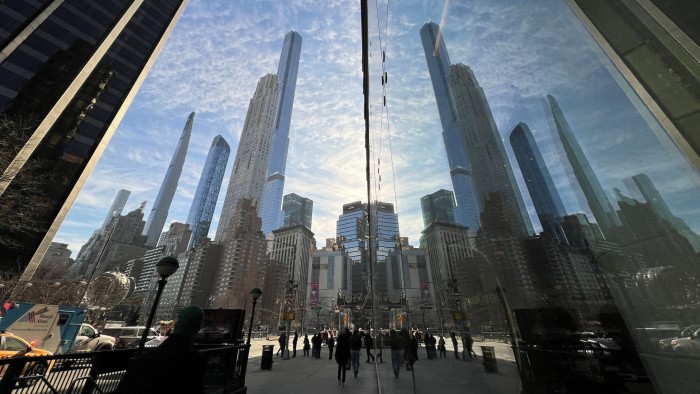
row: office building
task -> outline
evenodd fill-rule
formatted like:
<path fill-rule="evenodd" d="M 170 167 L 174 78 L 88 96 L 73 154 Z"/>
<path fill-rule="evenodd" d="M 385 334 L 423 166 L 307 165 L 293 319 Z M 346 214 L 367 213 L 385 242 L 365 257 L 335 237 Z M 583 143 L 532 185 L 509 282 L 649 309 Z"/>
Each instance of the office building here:
<path fill-rule="evenodd" d="M 0 214 L 0 270 L 9 273 L 21 273 L 27 265 L 39 263 L 83 185 L 106 147 L 187 3 L 183 0 L 147 1 L 79 1 L 5 2 L 0 10 L 2 23 L 0 35 L 0 138 L 7 151 L 0 153 L 0 205 L 4 208 Z"/>
<path fill-rule="evenodd" d="M 207 309 L 214 299 L 211 295 L 213 289 L 216 281 L 216 277 L 223 247 L 222 245 L 211 242 L 210 238 L 204 237 L 201 242 L 192 249 L 188 251 L 187 258 L 187 265 L 183 280 L 182 287 L 175 312 L 184 307 L 190 305 L 197 305 Z"/>
<path fill-rule="evenodd" d="M 431 79 L 443 132 L 442 135 L 447 155 L 453 187 L 457 203 L 455 215 L 458 224 L 471 228 L 479 228 L 479 218 L 478 213 L 480 209 L 473 182 L 472 167 L 473 160 L 470 156 L 458 122 L 458 118 L 452 98 L 449 69 L 451 64 L 439 27 L 436 23 L 428 22 L 420 30 L 421 39 Z"/>
<path fill-rule="evenodd" d="M 279 104 L 274 133 L 272 140 L 267 167 L 267 179 L 265 183 L 260 211 L 263 224 L 263 231 L 268 237 L 273 230 L 280 228 L 283 224 L 283 217 L 280 208 L 282 201 L 284 189 L 286 161 L 289 143 L 289 134 L 302 42 L 301 36 L 296 31 L 290 31 L 285 36 L 281 55 L 278 66 L 277 74 L 279 81 Z"/>
<path fill-rule="evenodd" d="M 107 214 L 101 228 L 103 231 L 107 228 L 113 217 L 121 215 L 131 193 L 129 190 L 121 189 L 117 194 L 114 201 Z"/>
<path fill-rule="evenodd" d="M 293 193 L 284 196 L 282 208 L 284 215 L 284 223 L 282 227 L 289 227 L 301 225 L 305 226 L 309 230 L 311 229 L 313 209 L 313 201 L 307 198 L 298 195 Z"/>
<path fill-rule="evenodd" d="M 194 198 L 186 223 L 189 224 L 192 231 L 192 235 L 188 249 L 191 249 L 198 245 L 200 241 L 208 235 L 213 216 L 227 164 L 230 151 L 230 145 L 219 135 L 214 138 L 209 150 L 195 194 Z"/>
<path fill-rule="evenodd" d="M 420 199 L 423 218 L 424 226 L 428 226 L 432 223 L 440 222 L 447 223 L 457 224 L 455 217 L 455 208 L 454 193 L 451 191 L 442 189 L 430 194 L 428 194 Z"/>
<path fill-rule="evenodd" d="M 168 214 L 172 201 L 174 197 L 184 164 L 191 135 L 195 113 L 191 112 L 188 118 L 175 150 L 148 218 L 143 234 L 147 236 L 147 245 L 153 247 L 157 245 L 160 239 Z"/>
<path fill-rule="evenodd" d="M 510 134 L 510 142 L 524 179 L 545 235 L 558 240 L 559 242 L 566 243 L 566 237 L 562 227 L 563 218 L 566 214 L 563 203 L 558 193 L 535 140 L 528 126 L 523 123 L 519 123 Z"/>
<path fill-rule="evenodd" d="M 252 200 L 259 207 L 266 178 L 267 166 L 279 101 L 279 84 L 277 76 L 272 74 L 266 74 L 258 83 L 253 97 L 250 102 L 229 182 L 216 233 L 215 241 L 222 241 L 227 235 L 227 229 L 238 205 L 239 200 L 244 198 Z"/>

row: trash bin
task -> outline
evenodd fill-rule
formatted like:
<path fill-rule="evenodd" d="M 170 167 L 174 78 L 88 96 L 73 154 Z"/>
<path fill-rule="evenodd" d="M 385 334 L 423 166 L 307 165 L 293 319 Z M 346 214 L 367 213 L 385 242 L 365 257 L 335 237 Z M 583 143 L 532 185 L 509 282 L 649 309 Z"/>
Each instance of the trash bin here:
<path fill-rule="evenodd" d="M 273 361 L 273 357 L 274 345 L 263 345 L 262 355 L 261 360 L 261 370 L 271 370 Z"/>
<path fill-rule="evenodd" d="M 497 366 L 495 354 L 495 348 L 491 346 L 480 346 L 482 350 L 482 355 L 485 371 L 490 372 L 497 372 Z"/>

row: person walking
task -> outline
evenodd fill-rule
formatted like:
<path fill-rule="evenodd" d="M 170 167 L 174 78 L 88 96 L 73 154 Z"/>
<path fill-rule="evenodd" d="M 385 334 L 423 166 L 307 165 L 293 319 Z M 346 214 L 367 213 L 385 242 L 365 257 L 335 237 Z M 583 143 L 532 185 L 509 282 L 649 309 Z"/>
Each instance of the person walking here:
<path fill-rule="evenodd" d="M 472 353 L 473 355 L 473 359 L 477 359 L 477 355 L 473 349 L 473 345 L 474 341 L 472 337 L 471 336 L 469 331 L 468 331 L 464 333 L 463 340 L 465 343 L 466 351 L 469 356 L 470 360 L 472 359 Z"/>
<path fill-rule="evenodd" d="M 280 352 L 282 352 L 282 356 L 284 356 L 284 348 L 286 341 L 286 334 L 284 333 L 282 333 L 279 338 L 278 341 L 279 345 L 280 345 L 278 350 L 276 353 L 277 356 L 280 356 Z"/>
<path fill-rule="evenodd" d="M 317 341 L 316 341 L 318 334 L 314 334 L 311 339 L 311 356 L 312 358 L 316 358 L 317 345 Z"/>
<path fill-rule="evenodd" d="M 395 329 L 391 329 L 389 338 L 391 351 L 392 366 L 394 373 L 395 377 L 398 378 L 400 370 L 404 360 L 404 342 L 402 337 L 397 333 Z"/>
<path fill-rule="evenodd" d="M 372 360 L 372 362 L 376 361 L 374 356 L 371 352 L 372 348 L 374 345 L 374 341 L 370 333 L 366 333 L 364 336 L 364 340 L 366 348 L 367 358 L 366 362 L 369 363 L 370 361 L 370 356 Z"/>
<path fill-rule="evenodd" d="M 362 340 L 358 329 L 355 329 L 350 339 L 351 364 L 354 374 L 354 376 L 356 379 L 359 371 L 359 364 L 360 352 L 362 345 Z"/>
<path fill-rule="evenodd" d="M 321 350 L 322 344 L 322 337 L 320 333 L 315 336 L 315 340 L 312 341 L 313 346 L 315 349 L 315 358 L 320 359 Z"/>
<path fill-rule="evenodd" d="M 431 348 L 431 343 L 430 336 L 429 334 L 425 334 L 424 340 L 427 358 L 429 360 L 433 359 Z"/>
<path fill-rule="evenodd" d="M 349 342 L 350 333 L 347 328 L 338 335 L 335 353 L 335 359 L 338 365 L 338 384 L 344 386 L 346 375 L 346 367 L 350 353 L 350 340 Z M 342 381 L 341 378 L 341 373 L 342 375 Z"/>
<path fill-rule="evenodd" d="M 308 336 L 308 334 L 304 334 L 303 347 L 303 353 L 304 357 L 305 357 L 309 356 L 310 342 Z"/>
<path fill-rule="evenodd" d="M 178 393 L 176 392 L 199 394 L 204 392 L 204 378 L 207 362 L 203 355 L 197 350 L 192 347 L 192 341 L 200 329 L 204 318 L 204 311 L 198 306 L 186 306 L 178 315 L 178 319 L 171 333 L 163 343 L 149 351 L 137 354 L 129 363 L 126 373 L 119 383 L 116 392 L 121 394 L 138 393 Z"/>
<path fill-rule="evenodd" d="M 333 356 L 333 350 L 335 342 L 333 335 L 330 333 L 327 341 L 327 345 L 329 350 L 329 360 L 332 360 Z"/>
<path fill-rule="evenodd" d="M 294 333 L 293 342 L 292 340 L 293 348 L 293 356 L 291 357 L 296 357 L 296 351 L 298 338 L 298 334 L 296 330 Z"/>
<path fill-rule="evenodd" d="M 446 351 L 445 340 L 443 336 L 441 335 L 439 340 L 438 343 L 438 349 L 440 353 L 440 358 L 445 357 L 446 357 Z"/>
<path fill-rule="evenodd" d="M 458 344 L 454 331 L 451 331 L 450 334 L 454 350 L 455 356 L 458 360 L 459 358 Z"/>
<path fill-rule="evenodd" d="M 384 341 L 383 337 L 384 337 L 383 333 L 380 332 L 377 339 L 377 346 L 378 350 L 377 359 L 378 357 L 380 363 L 384 363 L 383 358 L 383 350 Z"/>

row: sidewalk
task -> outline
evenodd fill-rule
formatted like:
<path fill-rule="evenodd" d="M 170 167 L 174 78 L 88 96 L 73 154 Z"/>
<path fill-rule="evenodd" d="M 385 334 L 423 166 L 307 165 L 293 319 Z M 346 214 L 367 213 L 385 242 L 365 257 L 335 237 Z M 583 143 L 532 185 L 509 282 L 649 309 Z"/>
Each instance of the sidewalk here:
<path fill-rule="evenodd" d="M 394 378 L 391 363 L 389 349 L 383 349 L 384 363 L 374 364 L 365 362 L 366 352 L 362 350 L 360 368 L 357 380 L 353 376 L 352 370 L 347 371 L 345 387 L 339 386 L 337 380 L 337 362 L 328 359 L 328 348 L 322 348 L 321 359 L 314 359 L 302 356 L 303 351 L 297 349 L 297 357 L 284 360 L 280 357 L 273 357 L 273 365 L 270 371 L 260 369 L 261 356 L 261 345 L 266 344 L 277 344 L 271 341 L 253 341 L 247 372 L 246 383 L 250 394 L 275 392 L 313 394 L 332 392 L 393 393 L 412 393 L 415 378 L 415 392 L 435 394 L 446 393 L 519 393 L 520 383 L 512 352 L 508 347 L 502 344 L 480 342 L 475 343 L 475 351 L 479 356 L 478 360 L 466 361 L 456 359 L 453 352 L 448 351 L 448 357 L 435 360 L 427 360 L 424 346 L 418 349 L 419 360 L 414 364 L 414 375 L 403 367 L 398 379 Z M 499 372 L 494 373 L 486 372 L 483 366 L 480 345 L 495 346 Z"/>

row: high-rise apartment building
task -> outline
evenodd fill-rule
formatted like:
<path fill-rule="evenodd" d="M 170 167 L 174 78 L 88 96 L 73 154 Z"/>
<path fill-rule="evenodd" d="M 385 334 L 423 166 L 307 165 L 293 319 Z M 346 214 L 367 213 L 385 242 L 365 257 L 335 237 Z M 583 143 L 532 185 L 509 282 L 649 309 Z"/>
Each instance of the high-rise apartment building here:
<path fill-rule="evenodd" d="M 298 32 L 290 31 L 285 35 L 283 47 L 278 66 L 277 75 L 279 79 L 279 88 L 280 98 L 274 134 L 272 141 L 267 167 L 267 180 L 265 184 L 260 210 L 263 226 L 263 232 L 269 237 L 272 231 L 283 226 L 283 218 L 280 210 L 284 188 L 286 161 L 289 143 L 289 133 L 302 43 L 302 39 Z"/>
<path fill-rule="evenodd" d="M 571 129 L 559 105 L 553 96 L 547 95 L 549 106 L 550 114 L 569 163 L 579 185 L 597 223 L 606 238 L 615 238 L 616 228 L 620 227 L 621 223 L 581 147 Z"/>
<path fill-rule="evenodd" d="M 175 312 L 179 309 L 189 305 L 198 305 L 204 308 L 209 307 L 212 300 L 211 294 L 216 281 L 216 277 L 223 247 L 221 244 L 211 242 L 209 238 L 205 237 L 192 249 L 188 251 L 186 269 L 179 298 L 177 302 L 177 308 Z"/>
<path fill-rule="evenodd" d="M 187 0 L 141 1 L 106 0 L 98 2 L 83 0 L 74 1 L 4 2 L 0 9 L 2 28 L 0 32 L 0 146 L 4 147 L 0 155 L 0 232 L 0 271 L 20 273 L 31 262 L 38 264 L 94 166 L 104 150 L 185 6 Z"/>
<path fill-rule="evenodd" d="M 124 208 L 129 197 L 131 192 L 129 190 L 121 189 L 117 194 L 114 201 L 107 214 L 101 228 L 103 230 L 107 228 L 112 218 L 121 215 Z"/>
<path fill-rule="evenodd" d="M 422 197 L 420 201 L 424 224 L 426 227 L 433 223 L 439 222 L 457 224 L 455 217 L 455 210 L 454 193 L 451 191 L 442 189 Z"/>
<path fill-rule="evenodd" d="M 287 227 L 273 231 L 273 236 L 269 258 L 276 266 L 276 280 L 273 291 L 277 299 L 284 300 L 291 289 L 294 301 L 292 310 L 307 300 L 311 290 L 307 285 L 309 278 L 309 263 L 312 254 L 315 250 L 315 241 L 314 234 L 306 227 L 302 225 Z"/>
<path fill-rule="evenodd" d="M 239 200 L 244 198 L 252 200 L 259 206 L 266 180 L 266 172 L 272 138 L 274 133 L 279 101 L 279 86 L 278 77 L 272 74 L 268 74 L 261 78 L 257 85 L 256 90 L 250 102 L 233 167 L 216 234 L 215 241 L 222 241 L 227 235 L 227 229 L 236 210 Z"/>
<path fill-rule="evenodd" d="M 311 230 L 313 207 L 313 201 L 307 198 L 292 193 L 284 196 L 282 208 L 284 214 L 284 222 L 283 227 L 289 227 L 302 225 Z"/>
<path fill-rule="evenodd" d="M 208 235 L 216 204 L 230 153 L 230 145 L 219 135 L 214 138 L 209 150 L 186 223 L 189 224 L 192 231 L 192 235 L 188 249 L 191 249 L 199 244 L 200 241 Z"/>
<path fill-rule="evenodd" d="M 532 200 L 543 230 L 547 235 L 566 244 L 566 237 L 562 227 L 563 219 L 566 213 L 563 203 L 553 181 L 534 138 L 528 126 L 523 123 L 519 123 L 510 134 L 510 142 Z"/>
<path fill-rule="evenodd" d="M 487 235 L 505 235 L 526 236 L 533 233 L 533 229 L 498 130 L 484 93 L 470 68 L 462 64 L 456 64 L 449 67 L 449 80 L 453 103 L 461 130 L 461 135 L 466 141 L 466 145 L 472 164 L 472 176 L 480 208 L 481 231 Z"/>
<path fill-rule="evenodd" d="M 457 204 L 455 215 L 458 224 L 472 228 L 479 228 L 479 207 L 473 182 L 472 167 L 473 160 L 470 156 L 458 122 L 458 118 L 452 98 L 449 73 L 450 59 L 438 24 L 429 21 L 419 30 L 436 100 L 438 110 L 443 130 L 442 134 L 449 164 L 451 177 Z"/>
<path fill-rule="evenodd" d="M 193 111 L 188 117 L 187 121 L 179 140 L 172 158 L 145 226 L 143 234 L 147 236 L 147 245 L 152 247 L 157 245 L 164 227 L 172 201 L 174 197 L 184 164 L 191 135 L 195 113 Z"/>

